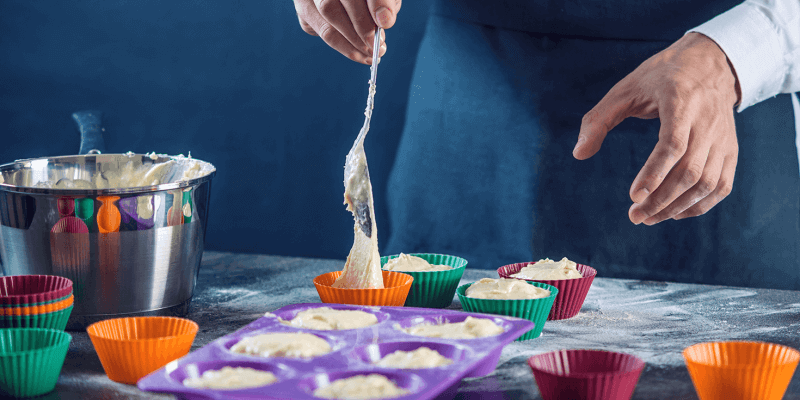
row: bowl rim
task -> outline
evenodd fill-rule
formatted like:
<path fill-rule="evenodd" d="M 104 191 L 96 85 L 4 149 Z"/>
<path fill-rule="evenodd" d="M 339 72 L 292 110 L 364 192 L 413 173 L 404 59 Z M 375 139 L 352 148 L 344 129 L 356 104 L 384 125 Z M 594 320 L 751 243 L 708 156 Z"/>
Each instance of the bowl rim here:
<path fill-rule="evenodd" d="M 2 331 L 11 332 L 11 334 L 22 333 L 45 332 L 55 332 L 56 341 L 40 348 L 16 351 L 12 352 L 0 352 L 0 358 L 21 356 L 22 355 L 27 355 L 52 351 L 56 348 L 66 345 L 68 346 L 71 342 L 72 336 L 63 330 L 48 328 L 3 328 Z"/>
<path fill-rule="evenodd" d="M 460 298 L 463 297 L 471 300 L 495 302 L 500 301 L 545 301 L 549 299 L 555 299 L 560 292 L 559 288 L 557 287 L 543 282 L 526 280 L 521 280 L 533 285 L 550 291 L 550 295 L 546 297 L 534 298 L 512 299 L 488 299 L 465 296 L 467 288 L 478 281 L 468 283 L 461 285 L 456 288 L 456 293 Z M 512 278 L 490 278 L 493 279 L 514 279 Z M 534 284 L 540 284 L 548 287 L 542 287 Z M 463 287 L 464 294 L 461 293 Z"/>
<path fill-rule="evenodd" d="M 90 338 L 94 338 L 121 343 L 144 342 L 152 342 L 159 341 L 174 340 L 190 336 L 195 336 L 199 331 L 199 326 L 196 322 L 186 318 L 167 316 L 139 316 L 135 317 L 127 317 L 111 318 L 96 322 L 90 325 L 85 329 Z M 152 338 L 127 339 L 112 337 L 94 332 L 92 328 L 101 324 L 116 320 L 127 320 L 130 319 L 172 319 L 181 320 L 191 328 L 189 332 Z"/>

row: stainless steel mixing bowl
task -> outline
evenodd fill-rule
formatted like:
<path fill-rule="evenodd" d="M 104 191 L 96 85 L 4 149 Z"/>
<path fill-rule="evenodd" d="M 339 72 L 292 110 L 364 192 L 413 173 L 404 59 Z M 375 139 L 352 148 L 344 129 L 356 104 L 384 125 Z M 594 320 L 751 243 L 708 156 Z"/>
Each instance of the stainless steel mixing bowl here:
<path fill-rule="evenodd" d="M 4 275 L 47 274 L 64 276 L 73 280 L 75 301 L 68 329 L 81 329 L 96 321 L 114 317 L 140 315 L 186 315 L 191 300 L 202 255 L 208 215 L 211 181 L 216 171 L 210 163 L 190 159 L 138 154 L 101 154 L 94 150 L 94 154 L 22 160 L 0 166 L 0 261 Z M 63 178 L 89 181 L 99 172 L 112 174 L 126 167 L 170 162 L 166 183 L 146 187 L 99 189 L 61 189 L 46 187 L 38 182 L 56 182 Z M 83 135 L 82 153 L 86 146 L 101 147 L 99 114 L 74 114 Z M 202 172 L 194 179 L 178 181 L 184 171 L 198 165 Z"/>

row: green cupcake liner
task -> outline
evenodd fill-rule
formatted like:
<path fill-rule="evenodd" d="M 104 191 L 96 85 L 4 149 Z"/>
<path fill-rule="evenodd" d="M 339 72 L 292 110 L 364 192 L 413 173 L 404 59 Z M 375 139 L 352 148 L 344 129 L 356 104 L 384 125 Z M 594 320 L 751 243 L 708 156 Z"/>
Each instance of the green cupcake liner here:
<path fill-rule="evenodd" d="M 51 329 L 29 329 L 0 329 L 0 394 L 16 397 L 29 397 L 38 396 L 52 391 L 55 387 L 65 359 L 71 339 L 70 335 L 62 331 Z"/>
<path fill-rule="evenodd" d="M 50 313 L 13 316 L 0 316 L 0 328 L 43 328 L 63 331 L 67 324 L 69 317 L 74 306 L 72 305 L 64 309 Z"/>
<path fill-rule="evenodd" d="M 39 302 L 34 303 L 12 304 L 1 306 L 7 308 L 15 308 L 28 307 L 39 306 L 59 302 L 68 299 L 74 293 L 70 292 L 68 294 L 62 297 L 56 299 Z"/>
<path fill-rule="evenodd" d="M 456 292 L 465 311 L 503 315 L 526 319 L 535 323 L 535 327 L 515 340 L 520 341 L 532 339 L 540 336 L 555 299 L 559 291 L 556 287 L 543 283 L 526 281 L 527 283 L 550 291 L 550 296 L 545 298 L 531 299 L 516 299 L 512 300 L 500 299 L 483 299 L 467 297 L 465 293 L 467 289 L 472 283 L 466 284 L 458 287 Z"/>
<path fill-rule="evenodd" d="M 423 253 L 414 253 L 409 255 L 421 258 L 434 265 L 447 265 L 453 269 L 442 271 L 426 271 L 416 272 L 396 271 L 411 275 L 414 279 L 405 303 L 405 307 L 445 308 L 451 304 L 457 287 L 468 261 L 460 257 L 450 255 Z M 381 257 L 381 267 L 390 260 L 398 257 L 399 255 Z"/>

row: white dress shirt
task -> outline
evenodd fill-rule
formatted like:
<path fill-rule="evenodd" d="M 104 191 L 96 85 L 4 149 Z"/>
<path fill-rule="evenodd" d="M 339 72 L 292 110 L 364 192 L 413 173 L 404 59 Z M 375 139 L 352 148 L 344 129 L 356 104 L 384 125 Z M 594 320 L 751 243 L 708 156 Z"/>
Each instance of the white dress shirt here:
<path fill-rule="evenodd" d="M 800 103 L 797 92 L 800 92 L 800 0 L 749 0 L 689 31 L 701 33 L 715 41 L 726 54 L 736 73 L 741 89 L 741 102 L 737 109 L 740 112 L 750 106 L 781 93 L 792 93 L 796 131 L 796 143 L 798 150 L 798 159 L 800 165 Z"/>

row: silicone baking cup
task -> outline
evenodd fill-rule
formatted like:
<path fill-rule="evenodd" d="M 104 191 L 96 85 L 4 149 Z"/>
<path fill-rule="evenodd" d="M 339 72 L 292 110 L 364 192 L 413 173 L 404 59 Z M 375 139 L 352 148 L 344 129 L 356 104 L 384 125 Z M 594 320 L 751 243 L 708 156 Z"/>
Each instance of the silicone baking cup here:
<path fill-rule="evenodd" d="M 510 277 L 526 266 L 535 262 L 520 263 L 512 264 L 500 267 L 497 271 L 500 277 L 514 279 L 519 279 L 531 282 L 541 282 L 558 288 L 559 293 L 554 302 L 554 303 L 547 320 L 555 320 L 567 319 L 577 315 L 585 300 L 586 296 L 597 273 L 595 269 L 587 265 L 577 264 L 577 269 L 581 274 L 583 278 L 559 280 L 534 280 Z"/>
<path fill-rule="evenodd" d="M 404 305 L 410 307 L 445 308 L 451 304 L 457 287 L 467 264 L 467 260 L 456 256 L 426 253 L 408 254 L 421 258 L 433 265 L 446 265 L 453 268 L 449 270 L 439 271 L 397 271 L 413 276 L 413 282 Z M 398 257 L 400 255 L 393 255 L 380 258 L 382 267 L 390 260 Z"/>
<path fill-rule="evenodd" d="M 760 342 L 708 342 L 694 345 L 686 348 L 683 353 L 692 381 L 701 400 L 731 399 L 752 400 L 778 400 L 783 397 L 800 359 L 800 352 L 792 348 L 775 344 Z"/>
<path fill-rule="evenodd" d="M 518 338 L 517 341 L 527 340 L 536 338 L 540 336 L 555 299 L 558 294 L 558 289 L 550 285 L 538 282 L 527 282 L 530 284 L 550 291 L 550 296 L 544 298 L 530 299 L 485 299 L 466 297 L 466 291 L 473 283 L 463 285 L 457 288 L 456 292 L 465 311 L 495 314 L 503 315 L 526 319 L 535 323 L 534 327 L 529 331 Z"/>
<path fill-rule="evenodd" d="M 65 329 L 73 307 L 72 305 L 62 310 L 41 314 L 14 315 L 10 316 L 0 316 L 0 328 L 45 328 L 59 330 Z"/>
<path fill-rule="evenodd" d="M 39 305 L 20 305 L 8 307 L 0 307 L 0 315 L 5 316 L 17 316 L 22 315 L 43 314 L 62 310 L 72 306 L 75 298 L 70 293 L 65 299 L 51 302 L 44 302 Z"/>
<path fill-rule="evenodd" d="M 49 392 L 54 389 L 62 368 L 72 336 L 62 331 L 50 329 L 0 329 L 0 395 L 16 397 L 29 397 L 38 396 Z"/>
<path fill-rule="evenodd" d="M 595 350 L 561 350 L 529 357 L 528 363 L 532 371 L 543 400 L 579 399 L 588 400 L 626 400 L 630 399 L 645 365 L 644 361 L 637 357 L 629 354 Z"/>
<path fill-rule="evenodd" d="M 34 305 L 65 297 L 72 293 L 73 287 L 72 281 L 64 277 L 48 275 L 19 275 L 17 276 L 10 276 L 0 277 L 0 307 L 5 307 L 23 305 Z"/>
<path fill-rule="evenodd" d="M 106 373 L 111 380 L 122 383 L 135 384 L 139 379 L 188 353 L 199 328 L 195 322 L 186 319 L 173 317 L 131 317 L 105 320 L 91 325 L 86 329 Z"/>
<path fill-rule="evenodd" d="M 403 306 L 407 297 L 414 278 L 410 274 L 388 271 L 382 271 L 383 276 L 384 288 L 380 289 L 351 289 L 335 288 L 331 286 L 343 271 L 335 271 L 320 275 L 314 278 L 313 282 L 323 303 L 332 303 L 377 306 Z"/>

